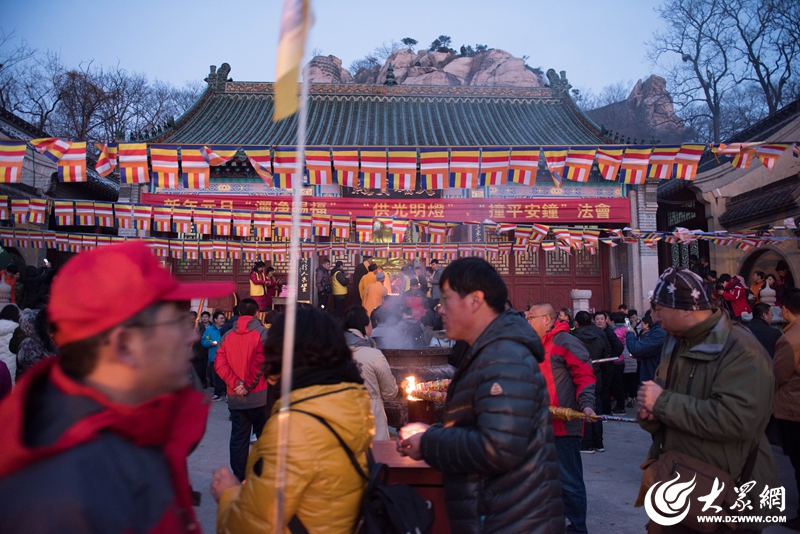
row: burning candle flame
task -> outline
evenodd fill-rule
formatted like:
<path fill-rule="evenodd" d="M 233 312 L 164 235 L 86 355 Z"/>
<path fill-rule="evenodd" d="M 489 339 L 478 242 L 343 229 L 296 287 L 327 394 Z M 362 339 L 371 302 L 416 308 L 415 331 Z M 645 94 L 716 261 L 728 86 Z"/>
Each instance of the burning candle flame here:
<path fill-rule="evenodd" d="M 409 376 L 405 378 L 407 383 L 406 389 L 407 395 L 408 400 L 418 400 L 413 397 L 413 393 L 416 389 L 416 382 L 414 376 Z"/>

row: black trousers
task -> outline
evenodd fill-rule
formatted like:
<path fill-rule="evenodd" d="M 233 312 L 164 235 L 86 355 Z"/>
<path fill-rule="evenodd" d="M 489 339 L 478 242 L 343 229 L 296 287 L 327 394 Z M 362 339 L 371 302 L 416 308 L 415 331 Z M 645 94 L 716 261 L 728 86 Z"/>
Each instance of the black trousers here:
<path fill-rule="evenodd" d="M 343 318 L 344 308 L 347 296 L 346 294 L 342 295 L 333 295 L 334 305 L 334 313 L 337 318 Z"/>
<path fill-rule="evenodd" d="M 800 489 L 800 422 L 781 419 L 776 419 L 783 438 L 783 448 L 784 452 L 789 458 L 794 469 L 795 479 L 799 491 Z"/>
<path fill-rule="evenodd" d="M 245 478 L 245 473 L 249 450 L 251 433 L 254 433 L 259 438 L 268 417 L 266 406 L 261 407 L 239 410 L 229 410 L 231 415 L 230 461 L 233 474 L 242 482 Z"/>
<path fill-rule="evenodd" d="M 613 367 L 610 391 L 610 396 L 614 397 L 617 410 L 625 410 L 625 403 L 626 397 L 623 380 L 624 362 L 622 363 L 613 363 Z"/>

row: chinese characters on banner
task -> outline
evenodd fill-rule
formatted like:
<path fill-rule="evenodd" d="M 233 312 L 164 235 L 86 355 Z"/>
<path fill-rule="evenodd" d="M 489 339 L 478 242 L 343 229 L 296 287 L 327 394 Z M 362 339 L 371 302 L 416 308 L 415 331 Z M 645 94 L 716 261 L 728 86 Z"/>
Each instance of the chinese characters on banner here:
<path fill-rule="evenodd" d="M 567 198 L 503 199 L 469 198 L 397 200 L 330 197 L 305 197 L 301 209 L 302 213 L 315 215 L 350 215 L 354 220 L 357 216 L 396 218 L 420 220 L 438 220 L 454 222 L 490 219 L 495 222 L 574 222 L 587 224 L 606 223 L 630 223 L 630 207 L 628 198 Z M 289 213 L 291 209 L 290 197 L 272 197 L 207 195 L 203 196 L 143 193 L 141 203 L 156 205 Z"/>
<path fill-rule="evenodd" d="M 298 286 L 297 301 L 300 302 L 310 303 L 312 298 L 310 264 L 311 259 L 305 258 L 307 259 L 300 259 L 298 266 Z"/>

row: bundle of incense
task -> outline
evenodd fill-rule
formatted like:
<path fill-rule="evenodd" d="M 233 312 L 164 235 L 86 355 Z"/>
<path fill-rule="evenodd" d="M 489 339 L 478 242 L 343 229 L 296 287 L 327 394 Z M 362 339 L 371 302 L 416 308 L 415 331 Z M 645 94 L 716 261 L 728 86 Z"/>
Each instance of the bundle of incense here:
<path fill-rule="evenodd" d="M 434 381 L 422 382 L 416 384 L 415 389 L 418 391 L 446 391 L 450 383 L 450 379 L 442 379 Z"/>
<path fill-rule="evenodd" d="M 431 390 L 429 391 L 414 391 L 411 395 L 414 399 L 421 400 L 437 402 L 445 402 L 446 398 L 446 391 L 435 391 Z"/>
<path fill-rule="evenodd" d="M 549 407 L 552 417 L 566 421 L 570 421 L 584 418 L 584 413 L 565 407 L 557 407 L 551 406 Z M 604 421 L 610 421 L 636 423 L 636 418 L 629 418 L 614 416 L 603 415 L 599 416 L 595 415 L 591 417 L 593 420 Z"/>
<path fill-rule="evenodd" d="M 620 358 L 616 357 L 613 357 L 615 358 L 607 358 L 601 359 L 591 360 L 591 363 L 601 363 L 617 361 Z"/>

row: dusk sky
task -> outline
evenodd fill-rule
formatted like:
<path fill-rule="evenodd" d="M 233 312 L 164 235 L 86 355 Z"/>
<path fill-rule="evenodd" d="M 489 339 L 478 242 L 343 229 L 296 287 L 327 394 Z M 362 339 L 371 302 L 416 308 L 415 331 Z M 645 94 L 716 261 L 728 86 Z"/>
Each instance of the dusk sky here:
<path fill-rule="evenodd" d="M 312 4 L 316 19 L 307 48 L 307 60 L 315 47 L 340 58 L 345 68 L 384 42 L 410 37 L 419 41 L 417 48 L 427 47 L 439 34 L 449 35 L 456 50 L 463 44 L 485 44 L 520 57 L 527 54 L 531 66 L 565 71 L 572 86 L 598 90 L 614 82 L 642 79 L 655 70 L 646 57 L 646 43 L 663 24 L 653 9 L 659 3 L 651 1 L 573 0 L 549 1 L 496 0 L 420 1 L 391 2 L 383 0 L 318 0 Z M 3 0 L 1 26 L 6 33 L 14 32 L 16 40 L 24 38 L 32 48 L 58 51 L 68 67 L 90 59 L 105 66 L 120 63 L 121 67 L 181 86 L 188 80 L 203 80 L 212 65 L 231 64 L 231 78 L 240 81 L 274 81 L 281 0 L 230 0 L 226 2 L 203 0 L 147 0 L 124 2 L 89 0 L 27 2 Z"/>

